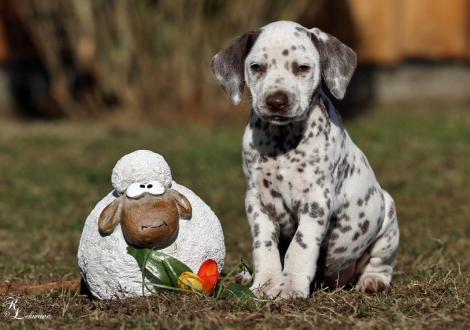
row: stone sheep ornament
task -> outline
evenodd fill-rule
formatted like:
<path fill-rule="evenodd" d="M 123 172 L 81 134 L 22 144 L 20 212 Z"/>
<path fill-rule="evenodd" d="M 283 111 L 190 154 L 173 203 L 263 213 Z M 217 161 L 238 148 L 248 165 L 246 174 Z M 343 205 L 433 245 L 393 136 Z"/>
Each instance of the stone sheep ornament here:
<path fill-rule="evenodd" d="M 190 190 L 172 181 L 171 170 L 162 156 L 147 150 L 139 150 L 125 156 L 118 161 L 113 170 L 111 182 L 115 189 L 99 202 L 86 220 L 78 250 L 78 262 L 82 278 L 95 298 L 102 299 L 147 295 L 153 292 L 141 285 L 142 277 L 140 265 L 127 251 L 128 246 L 155 248 L 181 261 L 196 272 L 206 259 L 215 259 L 221 272 L 225 256 L 224 238 L 220 222 L 209 206 Z"/>

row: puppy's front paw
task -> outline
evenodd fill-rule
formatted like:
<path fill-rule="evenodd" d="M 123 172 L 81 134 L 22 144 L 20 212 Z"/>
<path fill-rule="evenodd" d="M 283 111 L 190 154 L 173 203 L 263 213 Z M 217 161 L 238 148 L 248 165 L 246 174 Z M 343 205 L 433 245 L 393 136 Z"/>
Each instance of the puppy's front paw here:
<path fill-rule="evenodd" d="M 287 285 L 284 283 L 280 283 L 280 284 L 273 287 L 267 294 L 270 298 L 278 298 L 282 299 L 297 298 L 308 298 L 309 296 L 309 288 L 306 288 L 296 287 L 293 285 Z"/>
<path fill-rule="evenodd" d="M 268 272 L 266 273 L 256 273 L 252 286 L 250 288 L 254 293 L 257 297 L 262 298 L 264 293 L 268 293 L 274 286 L 282 280 L 281 272 Z"/>
<path fill-rule="evenodd" d="M 381 276 L 373 274 L 369 274 L 364 276 L 360 279 L 357 289 L 358 291 L 364 293 L 380 293 L 382 292 L 387 294 L 391 292 L 391 286 L 382 279 Z"/>
<path fill-rule="evenodd" d="M 302 274 L 284 273 L 282 278 L 276 284 L 268 293 L 268 296 L 272 298 L 279 298 L 283 299 L 296 298 L 308 298 L 310 293 L 310 281 L 308 276 Z"/>
<path fill-rule="evenodd" d="M 259 281 L 259 282 L 255 280 L 253 284 L 250 288 L 250 289 L 258 298 L 262 298 L 263 297 L 263 293 L 266 293 L 270 291 L 274 285 L 273 281 L 270 278 L 269 280 L 263 281 Z"/>

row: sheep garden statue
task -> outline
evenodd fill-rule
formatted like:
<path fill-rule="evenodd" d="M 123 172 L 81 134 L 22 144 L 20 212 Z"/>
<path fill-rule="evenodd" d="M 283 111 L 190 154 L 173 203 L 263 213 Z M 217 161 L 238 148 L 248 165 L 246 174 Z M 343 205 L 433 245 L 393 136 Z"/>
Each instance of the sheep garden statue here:
<path fill-rule="evenodd" d="M 111 180 L 114 190 L 99 202 L 86 220 L 78 250 L 78 263 L 82 277 L 93 297 L 100 299 L 146 295 L 151 294 L 153 289 L 142 285 L 142 273 L 141 266 L 134 257 L 129 254 L 128 247 L 157 249 L 162 252 L 181 261 L 193 270 L 197 270 L 206 259 L 216 260 L 219 272 L 222 268 L 225 256 L 224 238 L 220 222 L 208 205 L 190 190 L 172 181 L 170 168 L 162 156 L 147 150 L 139 150 L 122 157 L 114 167 Z"/>

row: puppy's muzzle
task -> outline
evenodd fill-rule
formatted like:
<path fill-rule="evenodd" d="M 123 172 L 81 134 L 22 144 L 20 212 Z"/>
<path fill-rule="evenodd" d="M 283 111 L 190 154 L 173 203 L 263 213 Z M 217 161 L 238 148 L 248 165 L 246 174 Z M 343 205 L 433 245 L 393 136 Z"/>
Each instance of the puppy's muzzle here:
<path fill-rule="evenodd" d="M 283 92 L 275 92 L 267 97 L 266 102 L 267 107 L 272 114 L 272 115 L 279 116 L 285 116 L 287 111 L 289 107 L 289 102 L 287 94 Z"/>
<path fill-rule="evenodd" d="M 273 124 L 279 125 L 283 125 L 289 123 L 292 119 L 289 115 L 290 105 L 288 96 L 285 92 L 279 91 L 269 95 L 266 99 L 266 107 L 269 111 L 269 115 L 263 116 L 263 119 Z"/>

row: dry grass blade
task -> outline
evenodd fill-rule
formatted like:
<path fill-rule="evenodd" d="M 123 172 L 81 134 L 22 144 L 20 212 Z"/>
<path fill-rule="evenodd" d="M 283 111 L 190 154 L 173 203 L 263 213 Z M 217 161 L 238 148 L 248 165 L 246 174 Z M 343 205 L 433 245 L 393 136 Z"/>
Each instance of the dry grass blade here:
<path fill-rule="evenodd" d="M 18 283 L 13 282 L 0 284 L 0 294 L 8 294 L 10 295 L 20 293 L 36 294 L 41 293 L 45 293 L 49 291 L 53 291 L 59 289 L 67 289 L 71 291 L 74 291 L 80 288 L 81 279 L 69 281 L 58 281 L 40 285 L 25 285 Z"/>

